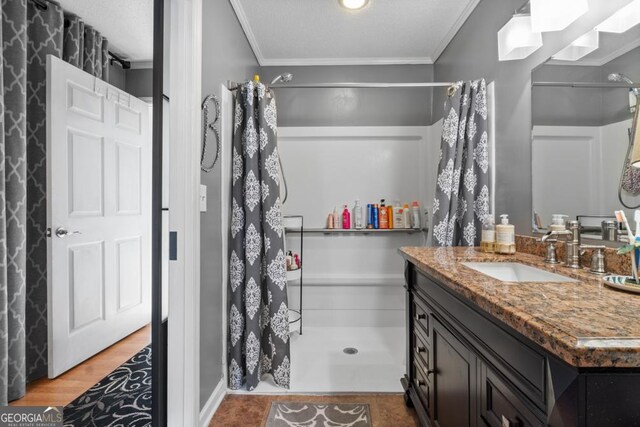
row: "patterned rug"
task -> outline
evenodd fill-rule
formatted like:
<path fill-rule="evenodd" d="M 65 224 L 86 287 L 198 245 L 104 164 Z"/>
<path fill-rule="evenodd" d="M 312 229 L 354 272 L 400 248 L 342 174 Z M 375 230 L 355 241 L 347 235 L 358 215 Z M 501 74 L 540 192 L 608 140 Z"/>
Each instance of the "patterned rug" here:
<path fill-rule="evenodd" d="M 151 426 L 151 399 L 152 395 L 151 384 L 151 347 L 147 346 L 138 353 L 64 408 L 64 427 L 142 427 Z"/>
<path fill-rule="evenodd" d="M 326 427 L 371 427 L 371 418 L 368 404 L 319 404 L 300 402 L 273 402 L 270 411 L 265 427 L 298 427 L 303 426 Z"/>

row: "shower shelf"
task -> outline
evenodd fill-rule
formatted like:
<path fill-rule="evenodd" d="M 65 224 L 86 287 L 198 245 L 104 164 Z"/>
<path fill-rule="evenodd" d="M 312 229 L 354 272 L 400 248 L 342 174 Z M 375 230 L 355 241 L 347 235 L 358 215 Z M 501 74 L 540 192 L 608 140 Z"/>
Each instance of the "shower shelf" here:
<path fill-rule="evenodd" d="M 376 234 L 413 234 L 428 231 L 425 229 L 337 229 L 315 228 L 305 228 L 301 231 L 305 234 Z M 299 233 L 301 229 L 291 229 L 287 228 L 287 231 L 291 233 Z"/>
<path fill-rule="evenodd" d="M 303 273 L 302 275 L 303 264 L 296 270 L 290 270 L 286 271 L 286 281 L 292 285 L 298 282 L 299 288 L 299 306 L 297 309 L 289 308 L 289 315 L 290 333 L 296 330 L 292 328 L 297 322 L 298 332 L 302 336 L 302 318 L 303 286 Z M 304 220 L 302 215 L 284 215 L 282 218 L 282 224 L 285 231 L 285 247 L 287 234 L 298 234 L 297 243 L 300 253 L 300 260 L 304 262 Z"/>

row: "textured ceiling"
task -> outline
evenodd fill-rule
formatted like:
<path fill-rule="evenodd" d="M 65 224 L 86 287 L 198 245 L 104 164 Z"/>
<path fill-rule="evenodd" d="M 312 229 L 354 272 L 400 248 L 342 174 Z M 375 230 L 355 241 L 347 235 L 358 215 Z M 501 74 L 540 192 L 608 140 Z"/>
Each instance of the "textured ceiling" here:
<path fill-rule="evenodd" d="M 480 0 L 371 0 L 368 6 L 359 11 L 348 11 L 341 7 L 336 0 L 230 0 L 233 6 L 259 62 L 263 65 L 309 65 L 433 63 L 441 53 Z"/>
<path fill-rule="evenodd" d="M 153 0 L 58 0 L 64 9 L 78 15 L 88 24 L 94 27 L 110 40 L 110 48 L 113 52 L 121 54 L 133 62 L 144 62 L 151 61 L 153 57 Z"/>

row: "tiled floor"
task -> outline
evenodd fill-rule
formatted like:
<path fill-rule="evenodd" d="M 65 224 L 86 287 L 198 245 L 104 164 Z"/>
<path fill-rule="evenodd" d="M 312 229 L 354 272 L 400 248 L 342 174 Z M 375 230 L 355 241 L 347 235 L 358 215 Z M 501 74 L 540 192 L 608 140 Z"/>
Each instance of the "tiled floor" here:
<path fill-rule="evenodd" d="M 326 395 L 322 396 L 306 395 L 226 395 L 208 427 L 259 427 L 263 426 L 267 418 L 272 401 L 294 401 L 314 403 L 369 403 L 373 427 L 414 427 L 419 425 L 415 411 L 405 406 L 402 394 L 374 394 L 352 395 Z"/>
<path fill-rule="evenodd" d="M 289 394 L 302 393 L 402 393 L 400 378 L 404 375 L 405 331 L 403 327 L 305 327 L 302 337 L 296 333 L 291 335 L 291 385 L 288 391 L 275 386 L 272 379 L 264 380 L 252 393 L 270 394 L 275 393 Z M 344 347 L 354 347 L 358 349 L 357 355 L 348 355 L 343 352 Z"/>

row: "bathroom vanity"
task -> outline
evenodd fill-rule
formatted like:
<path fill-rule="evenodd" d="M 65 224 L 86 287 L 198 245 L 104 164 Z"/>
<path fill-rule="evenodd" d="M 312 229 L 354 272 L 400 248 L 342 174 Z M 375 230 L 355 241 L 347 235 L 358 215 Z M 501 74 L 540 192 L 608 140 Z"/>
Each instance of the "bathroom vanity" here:
<path fill-rule="evenodd" d="M 423 425 L 448 427 L 473 426 L 523 427 L 528 426 L 624 426 L 640 425 L 640 296 L 623 293 L 603 287 L 599 277 L 582 270 L 545 265 L 540 257 L 521 253 L 508 257 L 481 253 L 471 248 L 402 248 L 399 252 L 405 259 L 407 322 L 406 375 L 401 379 L 407 404 L 415 407 Z M 541 281 L 503 281 L 481 273 L 470 267 L 491 262 L 510 262 L 543 274 Z M 553 275 L 544 276 L 544 272 L 562 275 L 564 281 L 555 280 Z"/>

